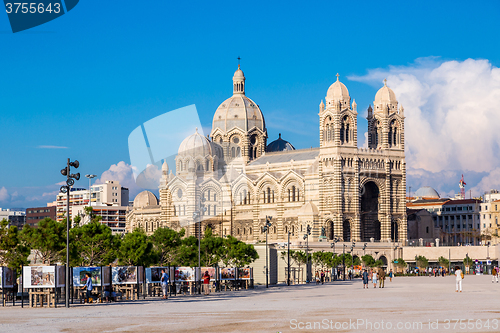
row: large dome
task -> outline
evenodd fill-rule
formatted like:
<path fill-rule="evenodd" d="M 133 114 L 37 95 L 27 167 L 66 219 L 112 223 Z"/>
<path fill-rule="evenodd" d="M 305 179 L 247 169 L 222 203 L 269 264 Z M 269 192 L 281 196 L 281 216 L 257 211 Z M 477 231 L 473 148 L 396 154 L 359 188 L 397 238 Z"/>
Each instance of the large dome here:
<path fill-rule="evenodd" d="M 212 155 L 211 145 L 207 138 L 198 133 L 198 130 L 196 129 L 195 133 L 189 136 L 183 140 L 179 147 L 178 152 L 179 156 L 190 156 L 195 157 L 200 156 L 204 157 L 208 155 Z"/>
<path fill-rule="evenodd" d="M 294 146 L 290 143 L 287 141 L 282 139 L 281 137 L 281 133 L 279 133 L 279 138 L 276 140 L 272 142 L 267 146 L 266 151 L 269 152 L 288 151 L 295 150 Z"/>
<path fill-rule="evenodd" d="M 389 88 L 386 83 L 387 80 L 384 80 L 384 85 L 381 89 L 380 88 L 376 94 L 374 103 L 375 105 L 379 105 L 384 104 L 384 105 L 389 104 L 397 104 L 396 96 L 392 89 Z"/>
<path fill-rule="evenodd" d="M 441 198 L 436 190 L 429 186 L 423 186 L 416 191 L 414 196 L 420 198 L 430 198 L 428 199 L 435 198 Z"/>
<path fill-rule="evenodd" d="M 151 192 L 146 190 L 141 192 L 135 197 L 134 201 L 133 206 L 135 209 L 139 208 L 143 208 L 149 206 L 157 206 L 158 204 L 158 200 L 156 196 Z"/>
<path fill-rule="evenodd" d="M 334 101 L 341 101 L 346 102 L 343 104 L 349 104 L 350 102 L 350 98 L 349 93 L 347 88 L 343 83 L 339 81 L 339 76 L 337 73 L 337 81 L 332 84 L 328 89 L 326 97 L 327 105 Z"/>
<path fill-rule="evenodd" d="M 213 120 L 212 133 L 218 128 L 222 130 L 225 133 L 236 127 L 248 132 L 255 127 L 265 132 L 265 123 L 263 115 L 258 105 L 249 98 L 245 96 L 245 78 L 242 70 L 238 66 L 238 68 L 233 77 L 233 96 L 229 98 L 219 105 L 215 113 Z"/>

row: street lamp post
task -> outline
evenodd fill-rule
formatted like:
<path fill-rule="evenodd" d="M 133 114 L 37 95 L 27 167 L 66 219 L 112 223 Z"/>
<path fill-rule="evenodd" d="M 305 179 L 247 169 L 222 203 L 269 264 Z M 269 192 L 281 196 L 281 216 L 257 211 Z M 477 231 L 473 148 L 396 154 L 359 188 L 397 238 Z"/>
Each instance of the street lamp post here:
<path fill-rule="evenodd" d="M 333 242 L 332 242 L 330 246 L 331 246 L 332 250 L 332 260 L 334 259 L 335 255 L 335 245 L 339 240 L 340 239 L 336 236 L 334 236 Z M 332 266 L 332 272 L 330 273 L 333 273 L 333 268 Z M 332 278 L 331 276 L 330 278 Z"/>
<path fill-rule="evenodd" d="M 74 185 L 75 179 L 78 180 L 80 179 L 80 173 L 72 174 L 70 172 L 70 167 L 78 168 L 80 163 L 76 160 L 71 163 L 69 157 L 67 160 L 67 166 L 61 170 L 61 174 L 67 177 L 66 185 L 61 186 L 60 191 L 67 194 L 67 213 L 66 211 L 67 219 L 66 242 L 66 264 L 65 299 L 65 306 L 69 309 L 69 285 L 70 281 L 69 274 L 70 276 L 69 267 L 69 240 L 70 218 L 69 204 L 70 200 L 70 188 Z"/>
<path fill-rule="evenodd" d="M 85 177 L 87 177 L 89 180 L 89 206 L 91 206 L 91 179 L 95 178 L 97 176 L 94 174 L 86 174 Z"/>
<path fill-rule="evenodd" d="M 345 270 L 345 248 L 346 246 L 344 242 L 343 244 L 343 281 L 345 281 L 346 280 L 345 275 L 346 271 Z"/>
<path fill-rule="evenodd" d="M 207 209 L 204 204 L 206 198 L 202 197 L 197 210 L 193 212 L 193 219 L 195 223 L 195 230 L 197 226 L 198 232 L 198 266 L 198 275 L 200 275 L 196 278 L 196 282 L 198 290 L 198 294 L 201 294 L 201 216 Z"/>
<path fill-rule="evenodd" d="M 307 225 L 307 230 L 305 235 L 304 236 L 304 240 L 306 240 L 306 283 L 308 283 L 310 282 L 309 275 L 309 263 L 308 244 L 308 238 L 311 233 L 311 226 L 309 225 Z"/>
<path fill-rule="evenodd" d="M 266 255 L 266 268 L 265 272 L 266 276 L 266 288 L 268 288 L 268 271 L 269 273 L 268 266 L 268 231 L 272 224 L 271 222 L 272 218 L 272 216 L 266 216 L 266 223 L 263 229 L 264 233 L 265 231 L 266 241 L 266 249 L 265 247 Z"/>
<path fill-rule="evenodd" d="M 287 264 L 288 268 L 287 273 L 288 271 L 287 278 L 287 285 L 290 286 L 290 253 L 290 237 L 291 233 L 292 232 L 288 231 L 288 259 Z"/>

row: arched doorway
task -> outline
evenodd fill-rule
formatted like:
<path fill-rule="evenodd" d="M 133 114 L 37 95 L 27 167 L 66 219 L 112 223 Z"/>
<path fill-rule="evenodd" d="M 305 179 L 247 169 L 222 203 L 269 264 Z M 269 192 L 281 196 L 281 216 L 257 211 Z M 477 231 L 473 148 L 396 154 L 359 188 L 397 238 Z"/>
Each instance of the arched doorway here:
<path fill-rule="evenodd" d="M 388 262 L 387 258 L 383 255 L 381 256 L 380 256 L 378 260 L 381 260 L 383 262 L 383 266 L 386 267 L 387 267 L 388 263 Z"/>
<path fill-rule="evenodd" d="M 391 226 L 391 237 L 392 241 L 397 242 L 398 240 L 398 225 L 397 221 L 392 221 Z"/>
<path fill-rule="evenodd" d="M 326 229 L 327 227 L 326 234 L 329 240 L 334 240 L 335 235 L 334 234 L 334 226 L 333 221 L 329 220 L 326 223 Z"/>
<path fill-rule="evenodd" d="M 351 241 L 351 236 L 350 221 L 348 220 L 344 220 L 343 225 L 343 238 L 344 242 L 348 242 Z"/>
<path fill-rule="evenodd" d="M 376 241 L 380 241 L 381 239 L 381 224 L 378 220 L 373 223 L 373 228 L 374 238 Z"/>
<path fill-rule="evenodd" d="M 380 192 L 378 187 L 374 181 L 369 181 L 360 189 L 361 199 L 360 205 L 361 211 L 360 221 L 361 223 L 361 238 L 365 241 L 369 241 L 372 237 L 380 241 L 380 223 L 378 220 L 379 198 L 379 194 Z"/>

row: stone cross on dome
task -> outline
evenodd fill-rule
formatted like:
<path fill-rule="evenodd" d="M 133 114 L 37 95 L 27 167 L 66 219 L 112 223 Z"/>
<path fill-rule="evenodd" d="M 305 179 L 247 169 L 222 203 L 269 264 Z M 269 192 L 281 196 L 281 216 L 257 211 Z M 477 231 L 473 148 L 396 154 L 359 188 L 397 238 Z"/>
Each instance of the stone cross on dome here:
<path fill-rule="evenodd" d="M 386 78 L 382 81 L 384 81 L 384 86 L 387 86 L 387 79 Z"/>
<path fill-rule="evenodd" d="M 338 73 L 336 74 L 337 80 L 338 82 L 339 80 L 339 74 Z"/>
<path fill-rule="evenodd" d="M 241 59 L 239 55 L 237 59 L 238 59 L 238 70 L 240 67 L 240 61 Z"/>

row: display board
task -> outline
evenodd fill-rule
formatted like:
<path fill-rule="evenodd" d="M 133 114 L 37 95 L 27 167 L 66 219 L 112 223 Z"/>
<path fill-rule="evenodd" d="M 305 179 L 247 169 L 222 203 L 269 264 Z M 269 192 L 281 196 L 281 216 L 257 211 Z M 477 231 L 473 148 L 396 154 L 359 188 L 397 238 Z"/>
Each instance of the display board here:
<path fill-rule="evenodd" d="M 164 268 L 168 275 L 169 273 L 169 267 L 149 267 L 151 268 L 146 268 L 146 283 L 161 283 L 162 269 L 163 271 Z"/>
<path fill-rule="evenodd" d="M 238 271 L 238 279 L 241 280 L 249 280 L 253 278 L 253 269 L 251 268 L 239 268 Z"/>
<path fill-rule="evenodd" d="M 55 288 L 55 282 L 56 266 L 23 266 L 23 288 Z"/>
<path fill-rule="evenodd" d="M 102 280 L 101 282 L 103 286 L 107 286 L 111 285 L 111 267 L 109 266 L 104 266 L 102 267 L 101 268 Z"/>
<path fill-rule="evenodd" d="M 73 267 L 73 286 L 80 287 L 85 286 L 87 279 L 86 273 L 90 273 L 93 286 L 101 286 L 102 280 L 101 267 Z"/>
<path fill-rule="evenodd" d="M 112 282 L 114 285 L 125 284 L 134 284 L 143 282 L 143 270 L 141 266 L 119 266 L 117 267 L 112 267 Z"/>
<path fill-rule="evenodd" d="M 235 280 L 236 278 L 236 269 L 234 268 L 221 268 L 220 273 L 220 280 Z"/>
<path fill-rule="evenodd" d="M 217 273 L 215 268 L 213 267 L 202 267 L 201 270 L 201 277 L 202 279 L 206 271 L 207 272 L 208 272 L 210 276 L 210 280 L 213 281 L 217 280 L 216 279 L 216 275 Z"/>
<path fill-rule="evenodd" d="M 176 282 L 195 281 L 195 271 L 193 268 L 189 267 L 177 267 L 175 271 L 175 280 Z"/>
<path fill-rule="evenodd" d="M 14 271 L 8 267 L 4 267 L 0 266 L 0 288 L 13 288 L 14 282 Z"/>
<path fill-rule="evenodd" d="M 63 287 L 65 287 L 66 277 L 66 266 L 56 266 L 57 274 L 57 286 L 58 288 Z"/>

